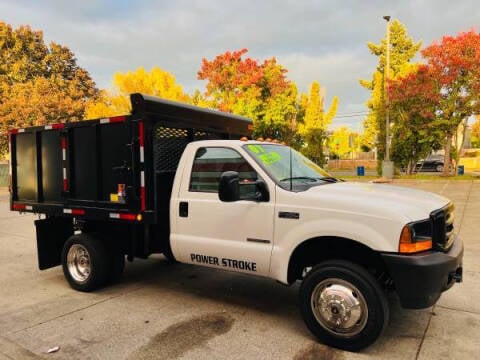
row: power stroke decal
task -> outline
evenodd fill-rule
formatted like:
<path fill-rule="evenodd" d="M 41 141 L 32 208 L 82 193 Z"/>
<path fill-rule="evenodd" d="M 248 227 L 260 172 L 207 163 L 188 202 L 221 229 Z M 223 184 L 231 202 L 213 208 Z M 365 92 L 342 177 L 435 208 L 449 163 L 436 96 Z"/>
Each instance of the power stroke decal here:
<path fill-rule="evenodd" d="M 255 272 L 257 271 L 257 264 L 254 262 L 242 260 L 233 259 L 225 258 L 220 258 L 213 256 L 204 255 L 198 254 L 194 254 L 190 254 L 191 261 L 201 264 L 211 265 L 233 269 L 238 270 L 245 270 Z"/>

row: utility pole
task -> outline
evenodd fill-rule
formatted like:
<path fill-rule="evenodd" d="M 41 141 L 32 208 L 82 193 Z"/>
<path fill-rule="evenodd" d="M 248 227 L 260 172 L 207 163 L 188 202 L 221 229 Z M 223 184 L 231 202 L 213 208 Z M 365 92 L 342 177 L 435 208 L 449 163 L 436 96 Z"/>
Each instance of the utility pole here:
<path fill-rule="evenodd" d="M 386 97 L 386 102 L 385 100 L 386 108 L 386 120 L 385 137 L 386 135 L 385 144 L 385 153 L 384 160 L 382 166 L 382 176 L 389 179 L 393 178 L 394 170 L 394 164 L 390 160 L 390 153 L 389 144 L 390 130 L 389 107 L 389 99 L 388 84 L 390 65 L 390 22 L 391 16 L 383 16 L 383 19 L 387 21 L 386 30 L 387 34 L 386 49 L 386 65 L 384 71 L 384 86 Z"/>

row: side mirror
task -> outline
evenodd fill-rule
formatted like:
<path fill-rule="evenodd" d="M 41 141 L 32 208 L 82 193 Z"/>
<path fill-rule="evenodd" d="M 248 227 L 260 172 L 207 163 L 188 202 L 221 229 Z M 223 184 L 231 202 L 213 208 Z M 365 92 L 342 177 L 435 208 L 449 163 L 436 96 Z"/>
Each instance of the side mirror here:
<path fill-rule="evenodd" d="M 220 200 L 224 202 L 232 202 L 236 201 L 240 199 L 239 182 L 239 176 L 238 172 L 232 171 L 226 171 L 221 174 L 219 182 L 218 195 Z"/>
<path fill-rule="evenodd" d="M 221 174 L 219 184 L 218 194 L 221 201 L 226 202 L 232 202 L 240 200 L 247 200 L 260 202 L 268 202 L 270 198 L 268 189 L 266 183 L 262 180 L 258 180 L 254 182 L 240 183 L 238 172 L 228 171 Z"/>

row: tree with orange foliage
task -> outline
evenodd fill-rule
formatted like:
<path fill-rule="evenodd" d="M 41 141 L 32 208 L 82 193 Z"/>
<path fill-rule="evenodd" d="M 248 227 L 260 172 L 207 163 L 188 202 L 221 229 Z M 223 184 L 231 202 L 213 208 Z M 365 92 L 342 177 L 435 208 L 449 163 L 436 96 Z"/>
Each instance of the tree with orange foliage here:
<path fill-rule="evenodd" d="M 460 124 L 467 118 L 480 112 L 480 34 L 474 30 L 460 33 L 455 37 L 445 35 L 441 42 L 436 42 L 426 48 L 422 52 L 432 73 L 431 82 L 438 96 L 435 111 L 436 120 L 435 124 L 436 128 L 444 132 L 445 165 L 450 163 L 452 140 Z M 444 175 L 450 174 L 450 166 L 444 166 Z"/>
<path fill-rule="evenodd" d="M 0 22 L 0 157 L 5 156 L 8 150 L 7 138 L 6 134 L 9 128 L 37 125 L 44 125 L 51 122 L 59 122 L 77 120 L 83 117 L 86 101 L 98 93 L 94 83 L 87 71 L 77 65 L 77 61 L 73 52 L 66 47 L 53 42 L 47 46 L 44 41 L 42 32 L 33 30 L 28 26 L 21 26 L 15 30 L 5 22 Z"/>
<path fill-rule="evenodd" d="M 268 59 L 260 63 L 254 59 L 243 56 L 248 52 L 247 48 L 232 52 L 228 51 L 217 56 L 212 60 L 203 59 L 201 68 L 198 72 L 198 79 L 207 81 L 205 95 L 208 105 L 219 110 L 233 113 L 249 117 L 254 121 L 254 131 L 256 136 L 275 138 L 291 142 L 296 130 L 297 104 L 297 90 L 296 85 L 286 78 L 287 71 L 282 65 L 278 64 L 275 58 Z"/>

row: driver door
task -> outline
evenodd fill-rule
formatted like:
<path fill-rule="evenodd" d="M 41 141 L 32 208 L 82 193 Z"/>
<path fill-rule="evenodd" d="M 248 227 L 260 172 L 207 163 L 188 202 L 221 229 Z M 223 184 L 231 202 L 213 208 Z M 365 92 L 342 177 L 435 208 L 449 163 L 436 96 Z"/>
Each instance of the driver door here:
<path fill-rule="evenodd" d="M 258 179 L 258 172 L 238 151 L 227 147 L 203 147 L 199 146 L 190 167 L 191 171 L 185 171 L 182 179 L 178 197 L 172 198 L 172 219 L 176 219 L 171 236 L 172 249 L 176 258 L 182 262 L 219 268 L 226 270 L 258 274 L 267 276 L 269 272 L 270 258 L 273 243 L 274 200 L 272 195 L 267 203 L 244 200 L 225 202 L 220 201 L 218 195 L 218 186 L 220 175 L 226 171 L 235 171 L 239 173 L 240 182 L 246 183 L 253 182 Z M 247 190 L 250 186 L 240 187 Z"/>

